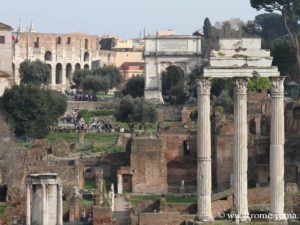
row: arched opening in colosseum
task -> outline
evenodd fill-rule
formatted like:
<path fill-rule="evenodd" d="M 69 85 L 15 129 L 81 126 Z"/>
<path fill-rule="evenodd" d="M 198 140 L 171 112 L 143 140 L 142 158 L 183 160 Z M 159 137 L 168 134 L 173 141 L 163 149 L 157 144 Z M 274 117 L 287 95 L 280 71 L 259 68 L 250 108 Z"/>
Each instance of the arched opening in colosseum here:
<path fill-rule="evenodd" d="M 62 64 L 60 63 L 59 62 L 56 66 L 56 84 L 62 84 Z"/>
<path fill-rule="evenodd" d="M 47 61 L 52 61 L 52 55 L 51 51 L 47 51 L 44 56 L 44 60 Z"/>
<path fill-rule="evenodd" d="M 72 66 L 69 62 L 66 67 L 66 77 L 69 83 L 71 84 L 72 80 Z"/>
<path fill-rule="evenodd" d="M 46 65 L 48 66 L 50 73 L 50 82 L 52 79 L 52 66 L 49 64 Z"/>
<path fill-rule="evenodd" d="M 76 64 L 75 65 L 75 70 L 80 70 L 81 69 L 81 65 L 78 63 Z"/>
<path fill-rule="evenodd" d="M 85 64 L 84 67 L 85 70 L 89 70 L 89 65 L 87 64 Z"/>
<path fill-rule="evenodd" d="M 90 57 L 88 52 L 85 52 L 84 55 L 84 61 L 89 61 L 89 59 Z"/>

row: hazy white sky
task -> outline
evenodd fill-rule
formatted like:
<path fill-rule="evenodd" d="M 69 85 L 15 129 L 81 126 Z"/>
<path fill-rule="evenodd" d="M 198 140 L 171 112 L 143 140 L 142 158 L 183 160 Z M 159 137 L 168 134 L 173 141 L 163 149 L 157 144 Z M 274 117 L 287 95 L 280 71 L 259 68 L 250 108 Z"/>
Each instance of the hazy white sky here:
<path fill-rule="evenodd" d="M 209 17 L 213 25 L 217 21 L 223 21 L 232 18 L 240 18 L 245 21 L 251 20 L 258 14 L 263 12 L 258 12 L 250 6 L 250 0 L 104 0 L 14 0 L 10 1 L 2 1 L 1 6 L 0 21 L 17 28 L 21 18 L 24 28 L 30 25 L 31 20 L 33 20 L 35 28 L 38 32 L 53 32 L 57 33 L 80 32 L 103 35 L 108 34 L 118 35 L 123 38 L 139 37 L 139 32 L 146 28 L 146 33 L 154 33 L 159 30 L 173 29 L 178 34 L 191 34 L 197 29 L 201 28 L 205 17 Z"/>

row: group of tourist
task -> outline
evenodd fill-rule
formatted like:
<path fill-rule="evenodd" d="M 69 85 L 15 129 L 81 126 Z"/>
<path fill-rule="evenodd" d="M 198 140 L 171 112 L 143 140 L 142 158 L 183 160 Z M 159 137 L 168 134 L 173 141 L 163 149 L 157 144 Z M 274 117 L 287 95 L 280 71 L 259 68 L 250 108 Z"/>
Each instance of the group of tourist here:
<path fill-rule="evenodd" d="M 69 91 L 66 90 L 65 93 L 65 95 L 71 99 L 69 100 L 80 101 L 96 101 L 98 100 L 96 95 L 95 94 L 81 93 L 81 92 L 77 90 L 73 90 L 73 89 Z"/>

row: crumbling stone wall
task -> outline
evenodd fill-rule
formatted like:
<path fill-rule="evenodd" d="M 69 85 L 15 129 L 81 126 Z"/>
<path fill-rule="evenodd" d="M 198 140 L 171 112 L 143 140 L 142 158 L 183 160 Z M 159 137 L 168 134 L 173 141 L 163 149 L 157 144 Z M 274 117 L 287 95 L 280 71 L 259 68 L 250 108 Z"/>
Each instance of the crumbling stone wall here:
<path fill-rule="evenodd" d="M 105 208 L 98 206 L 93 206 L 93 225 L 116 225 L 117 223 L 112 217 L 112 212 L 110 208 Z"/>
<path fill-rule="evenodd" d="M 167 165 L 162 148 L 162 140 L 158 138 L 136 137 L 132 139 L 131 152 L 131 157 L 130 162 L 132 173 L 132 186 L 133 192 L 138 193 L 163 193 L 167 192 Z"/>

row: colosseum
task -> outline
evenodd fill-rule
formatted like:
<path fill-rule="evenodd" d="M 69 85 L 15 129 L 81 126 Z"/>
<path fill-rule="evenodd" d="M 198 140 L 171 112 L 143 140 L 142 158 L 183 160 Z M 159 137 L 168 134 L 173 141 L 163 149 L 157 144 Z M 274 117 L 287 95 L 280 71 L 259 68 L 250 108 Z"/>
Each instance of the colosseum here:
<path fill-rule="evenodd" d="M 100 44 L 101 38 L 95 35 L 89 35 L 80 33 L 60 34 L 25 32 L 21 32 L 14 47 L 13 58 L 13 75 L 16 84 L 20 84 L 19 66 L 25 59 L 32 60 L 36 60 L 38 59 L 47 63 L 51 70 L 51 82 L 50 84 L 53 89 L 62 90 L 68 89 L 71 85 L 73 72 L 77 69 L 83 69 L 96 68 L 105 65 L 113 65 L 114 63 L 115 51 L 100 50 L 101 46 Z"/>

